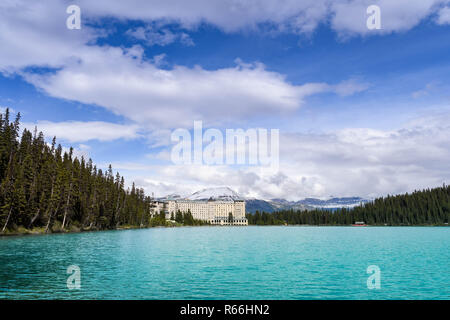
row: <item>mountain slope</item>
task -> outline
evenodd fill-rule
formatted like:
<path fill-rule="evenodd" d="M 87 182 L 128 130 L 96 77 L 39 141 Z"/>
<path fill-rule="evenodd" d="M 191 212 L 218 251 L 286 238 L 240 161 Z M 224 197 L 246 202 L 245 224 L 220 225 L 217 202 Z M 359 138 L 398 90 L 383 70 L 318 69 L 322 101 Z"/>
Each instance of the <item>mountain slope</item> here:
<path fill-rule="evenodd" d="M 271 213 L 277 211 L 277 208 L 274 206 L 269 202 L 264 200 L 254 199 L 247 199 L 246 202 L 246 213 L 250 213 L 252 214 L 256 212 L 256 211 L 263 212 Z"/>
<path fill-rule="evenodd" d="M 187 197 L 182 197 L 175 194 L 171 194 L 158 200 L 180 200 L 203 201 L 225 201 L 246 200 L 246 212 L 252 214 L 257 211 L 270 213 L 283 210 L 302 210 L 325 209 L 350 208 L 369 202 L 370 201 L 359 197 L 331 198 L 327 200 L 312 198 L 308 198 L 298 201 L 290 201 L 283 199 L 276 199 L 266 200 L 251 198 L 246 199 L 230 188 L 224 186 L 222 187 L 208 188 L 198 191 Z"/>
<path fill-rule="evenodd" d="M 195 201 L 204 200 L 227 201 L 239 200 L 243 200 L 245 199 L 231 189 L 227 187 L 218 187 L 214 188 L 209 188 L 198 191 L 194 193 L 190 196 L 185 199 L 190 200 L 197 200 Z"/>
<path fill-rule="evenodd" d="M 365 199 L 358 197 L 345 197 L 341 198 L 333 198 L 326 200 L 317 199 L 313 198 L 307 198 L 303 200 L 296 202 L 302 204 L 316 208 L 330 209 L 343 208 L 351 208 L 369 202 L 370 200 Z"/>

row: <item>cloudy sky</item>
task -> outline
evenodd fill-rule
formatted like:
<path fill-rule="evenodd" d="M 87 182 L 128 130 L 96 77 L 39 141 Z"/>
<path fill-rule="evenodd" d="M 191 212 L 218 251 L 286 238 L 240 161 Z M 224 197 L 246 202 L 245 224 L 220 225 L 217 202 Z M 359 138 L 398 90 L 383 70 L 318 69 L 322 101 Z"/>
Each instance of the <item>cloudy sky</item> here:
<path fill-rule="evenodd" d="M 351 196 L 373 197 L 438 186 L 450 181 L 450 0 L 282 0 L 225 0 L 75 1 L 53 0 L 46 1 L 2 0 L 0 5 L 0 107 L 22 112 L 23 125 L 32 129 L 36 124 L 50 139 L 55 134 L 62 145 L 75 147 L 78 155 L 92 158 L 101 168 L 110 164 L 131 182 L 158 196 L 173 193 L 187 194 L 202 188 L 225 185 L 248 197 L 299 199 L 306 197 Z M 195 120 L 202 120 L 204 128 L 231 129 L 263 128 L 280 130 L 280 165 L 278 170 L 262 166 L 174 165 L 170 157 L 172 147 L 171 132 L 178 128 L 192 129 Z M 67 7 L 74 4 L 81 8 L 81 30 L 66 28 Z M 374 4 L 381 8 L 381 30 L 367 29 L 367 7 Z"/>

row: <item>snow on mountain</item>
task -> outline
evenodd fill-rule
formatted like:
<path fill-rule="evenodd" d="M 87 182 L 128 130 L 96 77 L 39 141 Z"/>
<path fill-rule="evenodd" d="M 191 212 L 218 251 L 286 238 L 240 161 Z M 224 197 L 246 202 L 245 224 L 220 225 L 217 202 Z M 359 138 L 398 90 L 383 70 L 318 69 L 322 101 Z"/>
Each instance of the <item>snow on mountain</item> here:
<path fill-rule="evenodd" d="M 171 194 L 166 196 L 162 197 L 156 199 L 160 201 L 175 200 L 179 200 L 185 198 L 177 194 Z"/>
<path fill-rule="evenodd" d="M 371 200 L 364 199 L 359 197 L 345 197 L 341 198 L 333 198 L 325 200 L 313 198 L 307 198 L 303 200 L 296 202 L 315 208 L 333 209 L 334 208 L 352 208 L 359 205 L 364 204 Z"/>
<path fill-rule="evenodd" d="M 277 199 L 265 200 L 253 198 L 245 198 L 241 196 L 229 187 L 217 187 L 213 188 L 208 188 L 198 191 L 187 197 L 184 197 L 177 194 L 172 194 L 162 198 L 157 199 L 160 200 L 181 200 L 204 201 L 210 200 L 217 201 L 221 201 L 246 200 L 246 211 L 249 213 L 253 213 L 257 211 L 263 212 L 272 212 L 282 210 L 290 210 L 288 209 L 299 210 L 326 209 L 348 208 L 352 208 L 359 205 L 364 204 L 370 201 L 359 197 L 346 197 L 340 198 L 334 197 L 330 197 L 322 199 L 314 198 L 307 198 L 297 201 L 290 201 L 283 199 Z"/>
<path fill-rule="evenodd" d="M 241 200 L 245 199 L 231 189 L 227 187 L 217 187 L 215 188 L 209 188 L 198 191 L 194 193 L 190 196 L 185 199 L 189 200 L 215 200 L 226 201 Z"/>
<path fill-rule="evenodd" d="M 325 209 L 352 208 L 359 205 L 364 204 L 370 201 L 359 197 L 349 197 L 339 198 L 333 197 L 331 198 L 322 199 L 312 198 L 308 198 L 298 201 L 290 201 L 283 199 L 259 200 L 254 200 L 246 201 L 246 210 L 249 214 L 258 211 L 272 212 L 282 210 L 302 210 Z"/>

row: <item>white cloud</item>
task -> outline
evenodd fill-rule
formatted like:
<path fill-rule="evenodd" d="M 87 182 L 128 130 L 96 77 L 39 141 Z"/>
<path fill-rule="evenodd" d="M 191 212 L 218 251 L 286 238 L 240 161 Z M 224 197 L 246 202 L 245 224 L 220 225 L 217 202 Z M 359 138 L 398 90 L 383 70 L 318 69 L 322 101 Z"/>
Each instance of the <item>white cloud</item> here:
<path fill-rule="evenodd" d="M 81 144 L 77 147 L 81 150 L 85 150 L 86 151 L 91 149 L 92 148 L 88 145 L 84 144 Z"/>
<path fill-rule="evenodd" d="M 450 7 L 445 7 L 441 9 L 440 8 L 438 15 L 437 23 L 441 25 L 448 24 L 450 24 Z"/>
<path fill-rule="evenodd" d="M 147 136 L 149 144 L 151 148 L 156 148 L 164 146 L 167 146 L 171 144 L 171 135 L 172 131 L 167 129 L 156 129 L 158 130 L 153 130 L 149 132 Z"/>
<path fill-rule="evenodd" d="M 114 17 L 124 19 L 136 19 L 148 23 L 148 26 L 129 31 L 135 36 L 146 40 L 150 43 L 164 45 L 178 41 L 190 46 L 194 43 L 186 32 L 173 33 L 165 24 L 172 23 L 178 24 L 184 29 L 206 23 L 213 25 L 227 32 L 235 32 L 252 29 L 257 31 L 260 24 L 270 24 L 276 29 L 284 32 L 305 33 L 312 33 L 320 23 L 329 24 L 338 34 L 346 36 L 359 34 L 369 35 L 375 32 L 366 28 L 366 8 L 373 3 L 381 6 L 382 20 L 382 33 L 409 30 L 432 14 L 438 14 L 437 24 L 449 23 L 449 7 L 442 7 L 449 0 L 422 0 L 418 1 L 402 0 L 351 0 L 338 2 L 326 0 L 286 0 L 281 2 L 270 0 L 214 0 L 168 1 L 164 0 L 146 1 L 135 0 L 126 2 L 103 0 L 91 1 L 79 0 L 84 24 L 81 30 L 69 30 L 65 27 L 67 2 L 60 0 L 50 0 L 43 2 L 19 0 L 11 0 L 0 3 L 0 42 L 2 46 L 0 53 L 0 71 L 8 73 L 27 66 L 40 66 L 61 67 L 78 58 L 78 52 L 86 45 L 109 31 L 91 27 L 85 22 L 104 17 Z"/>
<path fill-rule="evenodd" d="M 172 1 L 158 0 L 149 2 L 136 0 L 125 3 L 100 0 L 95 2 L 81 0 L 80 4 L 82 8 L 86 8 L 88 14 L 94 16 L 106 16 L 110 15 L 126 19 L 134 19 L 148 21 L 158 21 L 177 22 L 186 28 L 196 26 L 201 23 L 206 23 L 214 25 L 229 33 L 247 28 L 255 28 L 258 24 L 267 22 L 282 26 L 287 25 L 294 26 L 298 32 L 310 31 L 316 27 L 320 20 L 326 18 L 328 0 L 305 0 L 301 1 L 293 0 L 286 0 L 282 2 L 269 0 L 247 0 L 243 1 L 233 0 L 210 0 Z"/>
<path fill-rule="evenodd" d="M 408 30 L 414 27 L 437 10 L 439 4 L 447 2 L 447 0 L 421 0 L 417 1 L 405 0 L 348 0 L 350 1 L 333 2 L 332 7 L 333 14 L 331 24 L 333 29 L 337 31 L 342 36 L 351 36 L 356 34 L 367 35 L 381 33 L 388 33 Z M 366 10 L 368 6 L 374 4 L 379 6 L 381 11 L 381 30 L 369 30 L 366 25 L 367 17 Z"/>
<path fill-rule="evenodd" d="M 416 99 L 429 95 L 431 91 L 435 90 L 437 85 L 435 82 L 429 82 L 431 83 L 427 83 L 424 88 L 413 92 L 412 95 L 413 98 Z"/>
<path fill-rule="evenodd" d="M 365 90 L 369 85 L 352 79 L 339 84 L 309 83 L 294 85 L 288 82 L 282 74 L 268 70 L 261 64 L 245 64 L 241 62 L 235 67 L 212 70 L 206 70 L 199 66 L 192 68 L 176 66 L 169 70 L 161 69 L 165 56 L 156 56 L 148 62 L 143 61 L 144 49 L 137 45 L 127 49 L 92 45 L 92 41 L 98 37 L 101 32 L 83 25 L 82 30 L 68 30 L 65 26 L 66 15 L 64 2 L 55 0 L 44 3 L 11 0 L 2 4 L 0 15 L 0 40 L 3 48 L 0 52 L 0 70 L 20 72 L 29 81 L 52 96 L 101 106 L 151 129 L 160 128 L 186 127 L 192 125 L 193 120 L 203 120 L 205 124 L 215 126 L 258 115 L 288 114 L 299 108 L 308 96 L 323 92 L 334 92 L 344 97 Z M 174 37 L 180 41 L 183 37 L 164 28 L 164 23 L 176 21 L 186 25 L 204 22 L 214 24 L 227 31 L 236 31 L 266 22 L 276 24 L 282 29 L 288 29 L 295 25 L 298 32 L 311 31 L 321 21 L 331 20 L 336 31 L 347 33 L 366 33 L 352 22 L 360 21 L 359 12 L 367 5 L 367 1 L 350 1 L 331 4 L 325 0 L 303 1 L 285 1 L 280 4 L 270 1 L 209 1 L 197 0 L 190 2 L 180 1 L 177 8 L 162 1 L 128 3 L 96 1 L 80 2 L 83 19 L 111 16 L 127 19 L 142 19 L 152 26 L 135 30 L 135 35 L 147 39 L 148 32 L 163 35 L 152 40 L 164 44 L 174 41 Z M 409 28 L 432 12 L 437 1 L 427 0 L 411 3 L 400 0 L 396 6 L 390 1 L 379 1 L 386 26 L 385 31 Z M 27 66 L 47 66 L 60 68 L 53 73 L 46 74 L 18 71 Z M 398 23 L 389 26 L 392 19 Z"/>
<path fill-rule="evenodd" d="M 263 64 L 245 64 L 239 61 L 236 67 L 213 70 L 206 70 L 198 66 L 191 68 L 176 65 L 170 70 L 159 69 L 155 64 L 141 60 L 135 46 L 131 52 L 119 48 L 105 47 L 85 47 L 78 51 L 79 59 L 76 63 L 68 64 L 64 69 L 48 74 L 37 74 L 23 73 L 26 79 L 52 96 L 102 106 L 115 113 L 124 116 L 150 129 L 161 128 L 191 127 L 194 120 L 203 120 L 206 125 L 217 125 L 247 119 L 256 115 L 284 114 L 297 110 L 308 96 L 323 92 L 335 92 L 345 95 L 361 91 L 365 88 L 354 81 L 341 83 L 336 86 L 323 83 L 308 83 L 301 85 L 289 84 L 283 75 L 267 70 Z"/>
<path fill-rule="evenodd" d="M 111 141 L 119 139 L 134 139 L 140 137 L 138 132 L 140 128 L 136 125 L 126 125 L 97 121 L 86 122 L 76 121 L 57 122 L 43 121 L 39 121 L 36 123 L 23 123 L 22 126 L 32 131 L 37 127 L 38 131 L 42 131 L 46 137 L 51 137 L 56 136 L 58 140 L 63 140 L 71 143 L 78 142 L 84 142 L 92 140 L 105 141 Z M 79 149 L 85 151 L 90 149 L 85 145 L 81 144 Z"/>
<path fill-rule="evenodd" d="M 331 195 L 375 197 L 390 194 L 395 194 L 413 191 L 417 189 L 439 186 L 450 181 L 450 164 L 448 160 L 450 156 L 450 112 L 440 112 L 424 117 L 418 118 L 395 130 L 375 130 L 367 128 L 353 128 L 324 133 L 285 133 L 280 135 L 280 171 L 265 167 L 245 166 L 241 167 L 225 166 L 199 166 L 153 165 L 148 167 L 128 164 L 121 166 L 127 173 L 131 180 L 137 180 L 146 190 L 160 196 L 175 192 L 186 194 L 205 187 L 212 187 L 226 184 L 245 196 L 269 199 L 274 198 L 285 198 L 296 200 L 306 197 L 326 197 Z M 165 156 L 163 152 L 154 157 Z"/>
<path fill-rule="evenodd" d="M 126 33 L 130 36 L 135 38 L 139 40 L 144 40 L 149 45 L 154 45 L 165 46 L 173 43 L 177 41 L 181 43 L 186 46 L 193 46 L 194 43 L 190 36 L 184 32 L 178 32 L 176 33 L 167 28 L 156 29 L 150 25 L 145 27 L 140 27 L 133 29 L 128 30 Z"/>
<path fill-rule="evenodd" d="M 0 2 L 0 41 L 1 45 L 0 56 L 0 72 L 13 72 L 19 69 L 29 66 L 52 67 L 60 67 L 69 61 L 76 58 L 78 49 L 97 37 L 98 33 L 92 29 L 84 27 L 80 30 L 67 30 L 66 25 L 66 20 L 68 16 L 64 2 L 56 0 L 51 0 L 43 2 L 14 0 Z"/>
<path fill-rule="evenodd" d="M 152 160 L 152 159 L 165 161 L 165 162 L 170 164 L 172 158 L 171 151 L 167 149 L 165 149 L 157 153 L 150 153 L 146 155 L 146 158 Z"/>
<path fill-rule="evenodd" d="M 356 93 L 362 92 L 368 89 L 370 85 L 369 84 L 362 81 L 359 81 L 355 79 L 349 79 L 333 86 L 332 87 L 332 91 L 341 96 L 350 96 Z"/>
<path fill-rule="evenodd" d="M 167 55 L 165 54 L 159 54 L 161 55 L 156 55 L 152 58 L 151 62 L 157 67 L 159 67 L 163 66 L 167 64 L 166 60 L 165 60 Z"/>
<path fill-rule="evenodd" d="M 172 23 L 178 24 L 184 29 L 206 23 L 213 25 L 227 32 L 235 32 L 252 29 L 257 31 L 260 24 L 270 24 L 276 29 L 284 32 L 305 33 L 312 33 L 320 23 L 329 24 L 338 34 L 346 36 L 359 34 L 366 35 L 379 33 L 366 28 L 366 7 L 372 3 L 381 6 L 382 20 L 382 33 L 409 30 L 434 13 L 438 15 L 437 24 L 449 23 L 449 7 L 442 7 L 448 0 L 422 0 L 418 1 L 402 0 L 353 0 L 336 2 L 327 0 L 287 0 L 282 2 L 270 0 L 215 0 L 169 1 L 164 0 L 146 1 L 107 1 L 103 0 L 91 1 L 78 1 L 82 11 L 83 26 L 81 30 L 69 30 L 65 27 L 67 2 L 60 0 L 50 0 L 42 2 L 19 0 L 11 0 L 0 3 L 0 42 L 2 46 L 0 53 L 0 71 L 8 73 L 27 66 L 41 66 L 60 67 L 77 58 L 79 50 L 88 43 L 92 43 L 108 31 L 90 27 L 85 22 L 104 17 L 111 17 L 142 20 L 148 26 L 129 31 L 135 36 L 144 39 L 150 43 L 164 45 L 178 41 L 188 45 L 194 44 L 188 33 L 171 31 L 165 24 Z"/>
<path fill-rule="evenodd" d="M 125 3 L 119 1 L 111 3 L 111 1 L 103 0 L 92 1 L 82 0 L 81 5 L 86 9 L 88 14 L 94 16 L 105 16 L 110 15 L 128 19 L 134 19 L 148 21 L 176 22 L 186 27 L 194 27 L 201 23 L 206 23 L 214 25 L 227 32 L 234 32 L 246 29 L 258 30 L 258 24 L 269 23 L 279 30 L 298 33 L 309 33 L 315 30 L 319 24 L 331 22 L 331 27 L 340 34 L 369 34 L 366 24 L 367 17 L 366 10 L 369 5 L 380 5 L 382 16 L 382 32 L 389 32 L 404 31 L 414 27 L 421 21 L 440 9 L 439 5 L 446 4 L 448 0 L 349 0 L 341 1 L 319 0 L 287 0 L 283 1 L 265 0 L 205 0 L 177 1 L 155 0 L 150 2 L 136 0 Z"/>

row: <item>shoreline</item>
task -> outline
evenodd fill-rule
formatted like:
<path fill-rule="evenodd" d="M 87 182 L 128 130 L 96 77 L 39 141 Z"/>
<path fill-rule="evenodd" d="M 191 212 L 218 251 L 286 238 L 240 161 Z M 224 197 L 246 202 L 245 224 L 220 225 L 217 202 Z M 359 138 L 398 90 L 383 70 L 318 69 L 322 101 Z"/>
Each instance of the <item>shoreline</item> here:
<path fill-rule="evenodd" d="M 139 229 L 162 228 L 168 228 L 181 227 L 176 225 L 170 226 L 147 226 L 143 227 L 137 226 L 130 226 L 125 226 L 119 227 L 112 229 L 82 229 L 62 230 L 46 232 L 40 228 L 29 229 L 25 229 L 21 232 L 16 232 L 0 233 L 0 237 L 21 236 L 27 236 L 48 235 L 64 234 L 85 233 L 91 232 L 114 231 L 130 230 Z"/>
<path fill-rule="evenodd" d="M 137 226 L 125 226 L 112 229 L 90 229 L 70 230 L 47 232 L 36 230 L 42 228 L 32 229 L 26 229 L 21 232 L 16 232 L 0 233 L 0 238 L 7 237 L 30 236 L 48 235 L 67 234 L 85 233 L 92 232 L 118 231 L 144 229 L 163 228 L 197 227 L 230 227 L 230 226 L 212 225 L 174 225 L 170 226 L 147 226 L 143 227 Z M 363 227 L 359 227 L 351 225 L 318 225 L 296 224 L 289 225 L 258 225 L 236 226 L 231 226 L 232 227 L 302 227 L 350 227 L 355 228 L 362 229 L 370 227 L 448 227 L 448 225 L 368 225 Z"/>

